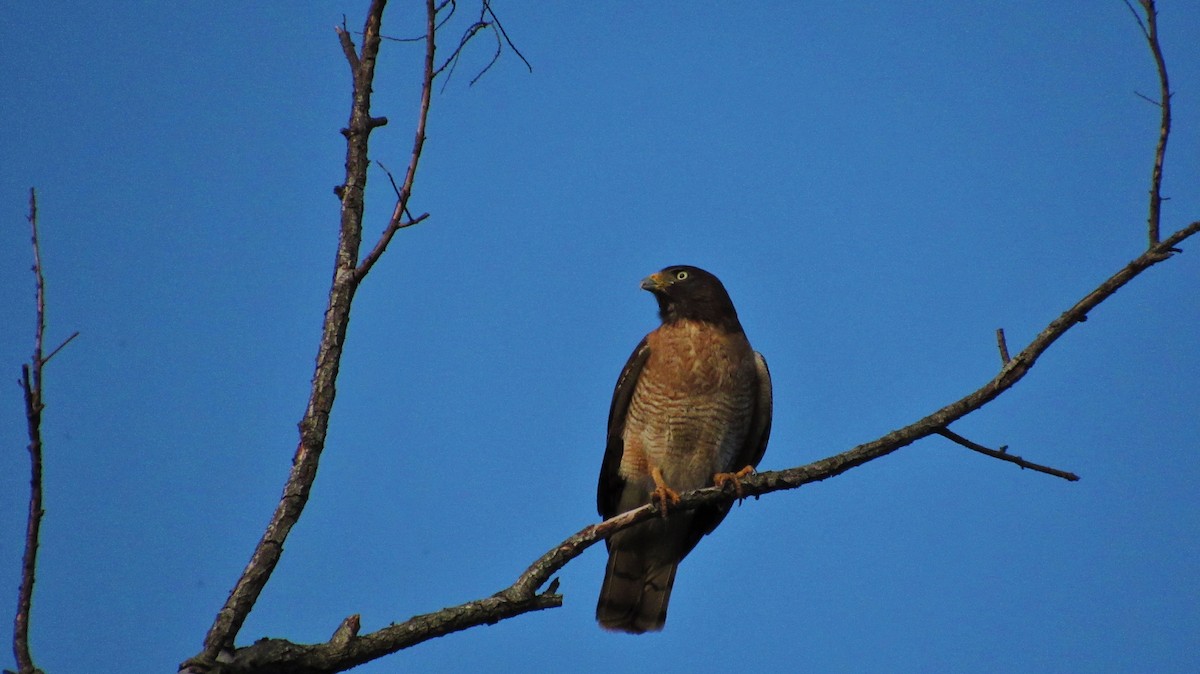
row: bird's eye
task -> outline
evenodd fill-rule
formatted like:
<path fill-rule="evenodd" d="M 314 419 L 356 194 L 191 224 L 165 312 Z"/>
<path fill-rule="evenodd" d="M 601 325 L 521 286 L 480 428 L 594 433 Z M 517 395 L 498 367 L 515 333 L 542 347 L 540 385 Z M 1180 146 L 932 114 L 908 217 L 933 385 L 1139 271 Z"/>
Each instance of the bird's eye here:
<path fill-rule="evenodd" d="M 681 281 L 687 279 L 689 275 L 687 271 L 682 270 L 677 272 L 675 276 L 677 280 Z"/>

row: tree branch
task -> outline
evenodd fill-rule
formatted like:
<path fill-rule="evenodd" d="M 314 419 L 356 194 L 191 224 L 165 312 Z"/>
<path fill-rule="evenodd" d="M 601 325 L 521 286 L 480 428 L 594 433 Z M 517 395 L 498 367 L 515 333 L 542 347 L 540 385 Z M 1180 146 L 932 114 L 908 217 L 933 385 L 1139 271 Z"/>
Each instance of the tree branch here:
<path fill-rule="evenodd" d="M 265 639 L 236 651 L 222 673 L 273 673 L 327 674 L 342 671 L 433 638 L 526 613 L 559 606 L 563 602 L 555 580 L 545 592 L 537 592 L 553 575 L 595 543 L 639 522 L 659 516 L 659 507 L 649 504 L 578 531 L 542 555 L 508 587 L 487 598 L 420 615 L 360 637 L 345 635 L 320 644 L 297 644 L 281 639 Z M 985 405 L 1018 382 L 1050 346 L 1126 283 L 1156 264 L 1171 257 L 1176 245 L 1200 231 L 1199 220 L 1137 257 L 1049 324 L 1027 347 L 1008 362 L 995 377 L 974 392 L 901 429 L 828 458 L 799 467 L 756 474 L 741 480 L 742 495 L 755 497 L 831 478 L 934 434 L 961 437 L 946 430 L 946 426 Z M 702 505 L 735 500 L 734 488 L 709 488 L 683 493 L 671 512 L 694 509 Z M 980 446 L 987 455 L 1069 479 L 1071 474 L 1031 464 Z"/>
<path fill-rule="evenodd" d="M 31 464 L 30 493 L 25 544 L 22 560 L 21 575 L 17 607 L 14 619 L 13 648 L 18 674 L 33 674 L 41 671 L 34 666 L 29 644 L 29 625 L 35 579 L 41 520 L 44 514 L 43 503 L 43 448 L 40 428 L 44 406 L 42 380 L 43 367 L 50 358 L 42 356 L 46 321 L 45 312 L 45 283 L 40 254 L 36 190 L 30 188 L 28 220 L 30 224 L 36 288 L 36 317 L 34 349 L 30 363 L 22 366 L 20 383 L 23 390 L 29 442 L 28 447 Z"/>
<path fill-rule="evenodd" d="M 1002 365 L 1006 365 L 1011 360 L 1003 328 L 997 328 L 996 333 L 997 343 L 1002 363 Z"/>
<path fill-rule="evenodd" d="M 512 41 L 491 6 L 490 0 L 482 0 L 480 14 L 476 21 L 465 30 L 458 45 L 448 58 L 433 73 L 435 77 L 448 69 L 446 80 L 443 84 L 443 90 L 448 83 L 456 68 L 460 55 L 467 44 L 481 31 L 485 29 L 491 29 L 496 38 L 496 48 L 491 59 L 469 82 L 469 86 L 473 86 L 479 79 L 483 77 L 499 59 L 503 51 L 503 47 L 506 43 L 526 66 L 528 70 L 532 73 L 532 66 Z"/>
<path fill-rule="evenodd" d="M 51 359 L 77 337 L 80 335 L 79 331 L 75 331 L 57 347 L 42 359 L 42 365 L 48 364 Z"/>
<path fill-rule="evenodd" d="M 1024 469 L 1028 469 L 1054 476 L 1070 481 L 1077 481 L 1081 478 L 1076 474 L 1045 466 L 1027 461 L 1020 457 L 1007 453 L 1007 446 L 1002 446 L 996 450 L 978 444 L 946 428 L 936 431 L 936 433 L 962 446 L 993 458 L 1013 463 Z"/>
<path fill-rule="evenodd" d="M 397 190 L 397 201 L 388 224 L 379 240 L 355 271 L 355 277 L 359 282 L 367 274 L 384 252 L 395 234 L 401 228 L 415 224 L 417 219 L 406 223 L 402 219 L 408 207 L 408 203 L 426 136 L 425 131 L 431 100 L 432 84 L 434 77 L 434 60 L 436 48 L 435 42 L 437 9 L 432 0 L 426 0 L 427 11 L 426 24 L 426 47 L 420 108 L 410 159 L 403 183 Z"/>
<path fill-rule="evenodd" d="M 300 424 L 300 439 L 282 497 L 250 560 L 208 632 L 201 653 L 181 664 L 181 671 L 199 672 L 216 671 L 234 647 L 235 639 L 281 557 L 284 541 L 301 515 L 314 482 L 336 392 L 336 383 L 352 302 L 358 286 L 385 251 L 397 230 L 424 220 L 427 214 L 403 222 L 425 140 L 426 123 L 430 106 L 436 46 L 437 14 L 449 1 L 426 0 L 426 50 L 420 109 L 409 163 L 402 185 L 397 188 L 397 202 L 388 224 L 376 245 L 359 263 L 370 131 L 387 123 L 387 118 L 370 116 L 371 95 L 377 57 L 381 39 L 380 28 L 386 0 L 372 0 L 365 23 L 361 52 L 356 52 L 352 38 L 344 25 L 334 28 L 352 73 L 353 93 L 349 125 L 341 131 L 347 140 L 346 181 L 334 190 L 342 203 L 340 235 L 333 277 L 308 405 Z M 348 641 L 345 633 L 337 641 Z"/>
<path fill-rule="evenodd" d="M 1153 246 L 1159 242 L 1162 198 L 1161 187 L 1163 168 L 1171 124 L 1171 95 L 1166 65 L 1158 37 L 1157 22 L 1157 12 L 1154 0 L 1138 0 L 1147 16 L 1145 22 L 1128 0 L 1124 3 L 1134 15 L 1142 31 L 1154 58 L 1159 80 L 1159 100 L 1155 101 L 1145 96 L 1141 97 L 1158 105 L 1161 113 L 1159 135 L 1154 158 L 1149 195 L 1148 233 L 1149 245 Z"/>
<path fill-rule="evenodd" d="M 346 179 L 339 192 L 342 204 L 340 232 L 333 277 L 307 408 L 299 425 L 300 439 L 281 498 L 247 565 L 206 635 L 202 653 L 181 665 L 181 670 L 204 671 L 214 666 L 221 653 L 232 650 L 235 638 L 281 557 L 284 542 L 303 511 L 316 476 L 320 455 L 324 447 L 330 413 L 336 394 L 336 381 L 353 298 L 362 276 L 356 269 L 361 240 L 364 192 L 368 165 L 367 149 L 370 132 L 382 124 L 370 115 L 371 88 L 380 41 L 379 31 L 386 0 L 372 0 L 365 23 L 361 53 L 356 55 L 347 31 L 338 27 L 339 40 L 352 70 L 353 94 L 349 124 L 343 132 L 347 140 Z"/>
<path fill-rule="evenodd" d="M 526 66 L 529 72 L 533 72 L 532 66 L 516 46 L 508 35 L 499 18 L 495 13 L 490 0 L 483 0 L 480 16 L 481 21 L 486 16 L 490 16 L 495 27 L 504 41 L 522 61 Z M 473 84 L 484 72 L 480 72 L 472 82 Z M 497 51 L 497 59 L 499 54 Z M 491 64 L 487 67 L 490 68 Z"/>

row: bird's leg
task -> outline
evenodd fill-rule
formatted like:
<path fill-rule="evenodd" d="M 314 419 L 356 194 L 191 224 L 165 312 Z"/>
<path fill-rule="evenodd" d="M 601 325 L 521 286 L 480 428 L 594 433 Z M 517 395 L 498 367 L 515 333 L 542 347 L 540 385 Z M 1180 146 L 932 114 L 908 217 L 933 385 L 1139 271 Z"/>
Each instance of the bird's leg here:
<path fill-rule="evenodd" d="M 667 517 L 669 505 L 677 504 L 679 500 L 679 494 L 669 487 L 666 483 L 660 468 L 654 466 L 651 471 L 651 476 L 654 481 L 656 486 L 655 490 L 651 493 L 651 502 L 657 502 L 661 510 L 662 517 Z"/>
<path fill-rule="evenodd" d="M 732 483 L 734 487 L 739 500 L 743 499 L 744 495 L 740 480 L 745 477 L 754 473 L 755 470 L 753 466 L 748 465 L 735 472 L 719 473 L 715 473 L 713 477 L 713 485 L 723 489 L 727 484 Z"/>

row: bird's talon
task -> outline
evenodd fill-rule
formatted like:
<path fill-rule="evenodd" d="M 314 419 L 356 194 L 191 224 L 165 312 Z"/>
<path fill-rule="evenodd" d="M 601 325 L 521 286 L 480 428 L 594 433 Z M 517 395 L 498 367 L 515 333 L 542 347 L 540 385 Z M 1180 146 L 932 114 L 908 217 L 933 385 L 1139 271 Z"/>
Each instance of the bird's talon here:
<path fill-rule="evenodd" d="M 670 506 L 678 503 L 680 498 L 677 492 L 668 487 L 664 484 L 657 487 L 651 494 L 651 501 L 659 506 L 663 518 L 667 517 Z"/>
<path fill-rule="evenodd" d="M 744 493 L 740 479 L 754 473 L 754 468 L 748 465 L 735 472 L 719 473 L 714 474 L 713 479 L 714 485 L 722 489 L 731 482 L 734 486 L 735 492 L 739 501 L 744 499 Z"/>
<path fill-rule="evenodd" d="M 678 503 L 680 499 L 679 494 L 668 486 L 662 474 L 661 469 L 654 467 L 651 471 L 651 476 L 655 484 L 655 488 L 651 494 L 651 502 L 659 505 L 662 517 L 667 517 L 669 506 Z"/>

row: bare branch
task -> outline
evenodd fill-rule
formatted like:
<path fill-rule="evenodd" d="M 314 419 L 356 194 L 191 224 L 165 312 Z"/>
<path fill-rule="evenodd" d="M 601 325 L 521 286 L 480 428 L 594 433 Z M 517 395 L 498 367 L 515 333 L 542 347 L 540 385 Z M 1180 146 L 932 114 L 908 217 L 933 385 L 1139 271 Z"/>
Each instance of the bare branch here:
<path fill-rule="evenodd" d="M 446 6 L 450 6 L 450 12 L 438 22 L 435 28 L 435 32 L 443 27 L 453 16 L 457 8 L 455 0 L 444 0 L 436 8 L 436 13 L 440 13 Z M 417 36 L 406 38 L 402 38 L 380 35 L 383 40 L 406 43 L 418 42 L 423 41 L 428 37 L 426 33 Z"/>
<path fill-rule="evenodd" d="M 996 333 L 997 342 L 1002 362 L 1002 365 L 1007 365 L 1011 359 L 1009 353 L 1003 328 L 997 328 Z"/>
<path fill-rule="evenodd" d="M 36 192 L 34 188 L 30 188 L 29 213 L 27 217 L 31 227 L 31 240 L 34 262 L 32 269 L 35 275 L 36 291 L 36 311 L 37 315 L 35 331 L 35 346 L 32 361 L 34 376 L 33 383 L 37 390 L 41 391 L 41 384 L 40 373 L 44 360 L 42 356 L 45 325 L 45 284 L 41 259 L 38 229 L 38 216 Z"/>
<path fill-rule="evenodd" d="M 367 148 L 369 135 L 382 121 L 370 116 L 371 88 L 380 41 L 379 32 L 386 0 L 373 0 L 364 23 L 362 52 L 356 54 L 346 29 L 338 28 L 338 37 L 352 71 L 353 96 L 349 123 L 343 133 L 347 139 L 346 180 L 339 191 L 342 204 L 340 233 L 333 277 L 308 405 L 299 426 L 300 438 L 281 499 L 247 565 L 206 635 L 203 651 L 180 667 L 192 671 L 206 671 L 215 666 L 221 653 L 231 651 L 237 634 L 261 593 L 280 558 L 285 540 L 302 513 L 316 476 L 320 455 L 324 447 L 330 414 L 336 393 L 336 382 L 353 299 L 360 277 L 356 270 L 361 240 L 364 192 L 368 165 Z"/>
<path fill-rule="evenodd" d="M 404 215 L 408 217 L 408 220 L 398 225 L 397 229 L 408 227 L 417 224 L 430 216 L 427 212 L 415 218 L 405 206 L 404 211 Z M 390 170 L 381 162 L 377 160 L 376 164 L 384 171 L 388 178 L 399 201 L 402 197 L 403 193 Z"/>
<path fill-rule="evenodd" d="M 54 356 L 64 348 L 80 334 L 78 331 L 75 331 L 57 347 L 51 351 L 48 355 L 43 358 L 42 363 L 44 365 L 48 363 Z"/>
<path fill-rule="evenodd" d="M 45 326 L 45 286 L 40 253 L 36 191 L 31 187 L 28 219 L 30 223 L 36 288 L 36 320 L 34 349 L 30 364 L 22 365 L 20 382 L 23 390 L 29 441 L 28 449 L 31 462 L 30 493 L 26 534 L 17 607 L 14 621 L 13 650 L 19 674 L 32 674 L 38 671 L 34 665 L 29 644 L 29 625 L 33 591 L 36 578 L 36 567 L 41 521 L 44 514 L 43 501 L 41 417 L 43 409 L 42 369 L 48 359 L 42 357 Z"/>
<path fill-rule="evenodd" d="M 1161 104 L 1160 101 L 1149 97 L 1137 91 L 1132 92 L 1138 97 L 1142 99 L 1156 107 L 1161 108 Z"/>
<path fill-rule="evenodd" d="M 403 218 L 407 208 L 426 136 L 425 131 L 431 101 L 432 83 L 435 76 L 434 67 L 436 24 L 436 9 L 433 0 L 427 0 L 426 35 L 426 49 L 419 114 L 410 159 L 403 183 L 397 190 L 394 179 L 392 183 L 397 192 L 397 202 L 387 226 L 376 244 L 354 271 L 356 282 L 360 282 L 366 275 L 384 252 L 397 231 L 401 228 L 415 224 L 427 216 L 404 223 Z"/>
<path fill-rule="evenodd" d="M 597 542 L 639 522 L 659 516 L 659 507 L 649 504 L 578 531 L 542 555 L 508 587 L 491 596 L 419 616 L 360 637 L 338 638 L 322 644 L 303 645 L 280 639 L 265 639 L 236 651 L 224 672 L 327 674 L 342 671 L 433 638 L 526 613 L 561 606 L 562 600 L 554 574 Z M 1135 277 L 1176 252 L 1174 246 L 1200 231 L 1200 220 L 1183 229 L 1130 262 L 1052 322 L 995 377 L 974 392 L 901 429 L 837 455 L 799 467 L 756 474 L 741 480 L 742 495 L 755 497 L 831 478 L 934 434 L 962 438 L 946 430 L 948 425 L 985 405 L 1018 382 L 1049 347 L 1102 302 Z M 702 505 L 733 501 L 737 496 L 733 488 L 712 487 L 681 494 L 679 502 L 671 505 L 672 512 L 694 509 Z M 1044 468 L 977 445 L 971 448 L 1032 469 Z M 1071 480 L 1071 474 L 1045 468 L 1048 473 Z M 538 590 L 549 581 L 547 590 L 539 594 Z"/>
<path fill-rule="evenodd" d="M 433 73 L 435 77 L 443 72 L 449 67 L 450 71 L 447 76 L 447 83 L 452 74 L 461 53 L 464 48 L 473 37 L 481 30 L 488 27 L 488 23 L 481 21 L 474 23 L 465 30 L 458 45 L 448 58 Z M 445 83 L 442 87 L 444 91 Z"/>
<path fill-rule="evenodd" d="M 1146 22 L 1128 0 L 1124 0 L 1126 5 L 1134 16 L 1146 40 L 1154 58 L 1158 75 L 1160 88 L 1158 101 L 1154 101 L 1143 95 L 1137 94 L 1145 99 L 1157 104 L 1161 112 L 1159 134 L 1154 158 L 1149 195 L 1148 237 L 1151 248 L 1159 242 L 1162 198 L 1161 191 L 1163 168 L 1171 124 L 1171 97 L 1167 69 L 1158 36 L 1157 21 L 1157 12 L 1154 0 L 1138 0 L 1146 14 Z"/>
<path fill-rule="evenodd" d="M 1013 463 L 1024 469 L 1028 469 L 1054 476 L 1070 481 L 1076 481 L 1080 479 L 1076 474 L 1026 461 L 1022 458 L 1008 453 L 1006 445 L 997 450 L 980 445 L 948 429 L 944 428 L 936 431 L 936 433 L 964 447 L 988 456 Z"/>
<path fill-rule="evenodd" d="M 336 382 L 352 301 L 358 286 L 385 251 L 396 231 L 423 221 L 429 213 L 413 218 L 407 207 L 422 151 L 434 77 L 435 38 L 439 12 L 447 6 L 451 8 L 443 23 L 454 13 L 455 0 L 426 0 L 426 50 L 420 109 L 409 164 L 401 186 L 388 174 L 398 197 L 393 214 L 378 242 L 359 263 L 358 258 L 362 241 L 363 201 L 369 163 L 367 152 L 369 135 L 373 129 L 387 124 L 387 118 L 370 116 L 370 103 L 375 65 L 381 39 L 380 28 L 386 0 L 373 0 L 364 26 L 362 50 L 357 53 L 352 39 L 344 24 L 335 30 L 353 75 L 353 99 L 349 123 L 342 133 L 347 140 L 346 181 L 334 189 L 342 205 L 341 229 L 333 279 L 308 407 L 299 425 L 301 436 L 280 502 L 247 565 L 205 638 L 203 651 L 181 665 L 181 671 L 213 671 L 233 648 L 236 636 L 278 562 L 287 536 L 301 515 L 313 483 L 325 441 L 329 417 L 336 392 Z M 356 638 L 343 631 L 338 640 Z"/>
<path fill-rule="evenodd" d="M 490 0 L 483 0 L 483 8 L 481 12 L 481 21 L 485 14 L 490 16 L 496 28 L 507 44 L 526 66 L 529 72 L 532 73 L 532 66 L 509 37 L 500 20 L 491 6 Z"/>
<path fill-rule="evenodd" d="M 449 68 L 446 79 L 442 87 L 443 92 L 456 68 L 461 53 L 470 40 L 482 30 L 490 28 L 496 37 L 496 49 L 490 61 L 469 81 L 469 86 L 473 86 L 500 59 L 505 42 L 513 50 L 526 66 L 531 73 L 533 67 L 511 40 L 491 6 L 490 0 L 483 0 L 479 16 L 477 20 L 465 30 L 456 49 L 434 72 L 435 77 Z"/>
<path fill-rule="evenodd" d="M 469 81 L 468 86 L 472 86 L 484 76 L 500 58 L 503 50 L 503 43 L 501 42 L 500 33 L 496 30 L 492 31 L 496 39 L 496 47 L 491 60 Z M 449 81 L 449 76 L 443 85 L 443 89 Z M 477 24 L 483 26 L 489 26 L 492 24 Z"/>
<path fill-rule="evenodd" d="M 482 0 L 482 4 L 479 18 L 476 24 L 472 28 L 471 36 L 477 28 L 491 27 L 496 40 L 496 48 L 492 58 L 476 75 L 469 83 L 471 87 L 484 76 L 499 59 L 502 53 L 505 41 L 509 46 L 525 64 L 531 73 L 532 66 L 516 47 L 508 36 L 499 19 L 492 8 L 489 0 Z M 457 62 L 457 53 L 454 58 Z M 490 16 L 490 21 L 486 20 Z"/>
<path fill-rule="evenodd" d="M 350 66 L 352 77 L 357 77 L 359 71 L 360 65 L 355 46 L 346 27 L 346 20 L 344 14 L 342 26 L 334 28 L 337 34 L 345 56 Z"/>

